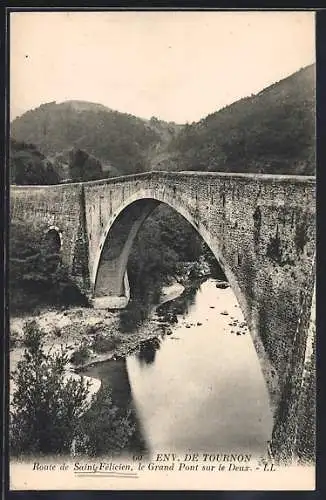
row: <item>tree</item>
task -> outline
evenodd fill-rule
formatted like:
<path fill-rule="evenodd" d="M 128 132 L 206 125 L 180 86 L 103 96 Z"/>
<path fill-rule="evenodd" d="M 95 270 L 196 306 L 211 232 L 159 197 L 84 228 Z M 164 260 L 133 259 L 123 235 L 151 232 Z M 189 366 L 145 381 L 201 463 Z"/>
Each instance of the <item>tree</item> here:
<path fill-rule="evenodd" d="M 37 230 L 21 221 L 15 221 L 10 228 L 10 260 L 9 264 L 10 294 L 10 306 L 12 311 L 20 309 L 29 310 L 35 306 L 49 303 L 53 305 L 68 305 L 72 304 L 87 305 L 87 299 L 74 283 L 70 279 L 68 271 L 61 261 L 61 256 L 58 249 L 50 246 L 45 235 L 41 230 Z"/>
<path fill-rule="evenodd" d="M 53 165 L 43 154 L 38 151 L 34 145 L 16 141 L 11 138 L 10 145 L 10 182 L 19 185 L 37 185 L 56 184 L 60 182 L 60 177 Z"/>
<path fill-rule="evenodd" d="M 131 410 L 127 410 L 117 407 L 113 402 L 111 389 L 108 387 L 102 387 L 97 395 L 93 396 L 90 408 L 83 416 L 80 421 L 79 432 L 75 445 L 75 452 L 78 454 L 86 454 L 89 456 L 100 456 L 118 453 L 125 449 L 129 446 L 136 431 L 136 425 Z"/>
<path fill-rule="evenodd" d="M 17 369 L 11 376 L 16 385 L 10 409 L 10 421 L 9 430 L 11 455 L 16 456 L 62 454 L 70 454 L 73 450 L 79 454 L 98 455 L 120 451 L 128 446 L 135 432 L 136 427 L 130 410 L 119 409 L 113 402 L 110 388 L 102 389 L 90 399 L 89 394 L 89 384 L 82 377 L 77 380 L 66 375 L 69 354 L 63 347 L 57 352 L 45 352 L 42 338 L 44 334 L 35 321 L 24 323 L 24 341 L 25 349 L 22 359 L 18 362 Z"/>
<path fill-rule="evenodd" d="M 73 440 L 76 436 L 79 420 L 87 407 L 87 398 L 89 391 L 89 386 L 82 377 L 78 380 L 65 377 L 66 367 L 69 357 L 67 352 L 63 349 L 55 353 L 46 353 L 43 346 L 42 339 L 43 333 L 34 320 L 26 323 L 24 327 L 24 339 L 25 349 L 22 360 L 18 362 L 17 369 L 12 375 L 12 379 L 16 384 L 17 389 L 14 393 L 10 413 L 10 424 L 9 428 L 11 453 L 16 456 L 42 454 L 64 454 L 69 453 Z"/>
<path fill-rule="evenodd" d="M 148 218 L 137 234 L 128 262 L 128 273 L 131 289 L 132 298 L 142 302 L 144 307 L 149 304 L 157 303 L 163 285 L 168 284 L 169 280 L 176 272 L 177 265 L 182 261 L 197 261 L 202 253 L 202 240 L 194 228 L 180 215 L 168 207 L 158 207 Z M 134 307 L 130 306 L 121 316 L 124 327 L 129 327 L 133 319 L 135 324 L 142 319 L 140 312 L 145 308 L 134 302 Z"/>
<path fill-rule="evenodd" d="M 100 179 L 103 175 L 102 165 L 100 161 L 96 158 L 88 154 L 87 152 L 80 149 L 72 149 L 69 156 L 69 175 L 72 180 L 77 182 L 82 181 L 86 181 Z"/>

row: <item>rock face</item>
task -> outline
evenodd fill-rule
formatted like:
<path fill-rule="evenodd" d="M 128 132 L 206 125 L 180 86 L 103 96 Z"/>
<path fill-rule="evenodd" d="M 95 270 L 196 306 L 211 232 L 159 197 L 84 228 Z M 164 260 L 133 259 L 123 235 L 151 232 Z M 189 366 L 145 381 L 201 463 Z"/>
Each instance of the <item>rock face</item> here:
<path fill-rule="evenodd" d="M 11 192 L 11 217 L 25 220 L 27 224 L 36 225 L 47 230 L 49 226 L 57 227 L 62 233 L 62 256 L 69 268 L 73 279 L 95 299 L 125 297 L 125 271 L 131 246 L 139 228 L 149 213 L 160 203 L 165 203 L 172 207 L 194 226 L 206 242 L 219 262 L 243 312 L 259 356 L 264 359 L 266 384 L 272 379 L 272 369 L 278 376 L 278 393 L 271 395 L 276 411 L 282 410 L 276 424 L 280 430 L 274 433 L 275 446 L 283 442 L 288 434 L 287 416 L 298 393 L 288 393 L 293 367 L 297 366 L 300 380 L 304 362 L 301 352 L 306 343 L 305 329 L 299 326 L 310 308 L 313 286 L 311 279 L 315 246 L 315 179 L 311 177 L 208 173 L 189 172 L 185 173 L 152 172 L 138 175 L 85 183 L 45 187 L 14 187 Z M 295 446 L 294 431 L 287 450 L 288 455 Z"/>

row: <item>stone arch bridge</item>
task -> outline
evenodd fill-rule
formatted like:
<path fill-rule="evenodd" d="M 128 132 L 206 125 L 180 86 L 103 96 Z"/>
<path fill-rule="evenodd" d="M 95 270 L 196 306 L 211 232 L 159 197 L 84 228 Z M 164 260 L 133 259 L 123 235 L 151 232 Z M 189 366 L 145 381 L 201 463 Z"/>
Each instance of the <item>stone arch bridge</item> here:
<path fill-rule="evenodd" d="M 129 300 L 129 287 L 126 272 L 128 257 L 135 235 L 146 217 L 161 203 L 169 205 L 194 226 L 210 248 L 224 271 L 242 309 L 259 356 L 274 408 L 275 422 L 271 450 L 278 457 L 304 456 L 307 445 L 307 419 L 314 397 L 306 382 L 311 374 L 311 359 L 314 354 L 311 321 L 311 307 L 314 285 L 315 233 L 315 179 L 311 177 L 191 172 L 150 172 L 141 174 L 89 182 L 46 186 L 11 186 L 11 221 L 22 220 L 27 224 L 46 230 L 56 228 L 60 233 L 62 258 L 68 267 L 71 277 L 91 299 L 95 307 L 123 308 Z"/>

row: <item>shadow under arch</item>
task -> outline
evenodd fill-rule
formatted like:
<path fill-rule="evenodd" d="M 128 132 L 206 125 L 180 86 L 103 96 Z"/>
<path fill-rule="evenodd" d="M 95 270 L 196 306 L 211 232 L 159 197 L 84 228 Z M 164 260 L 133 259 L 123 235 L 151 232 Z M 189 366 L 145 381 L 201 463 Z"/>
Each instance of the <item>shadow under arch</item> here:
<path fill-rule="evenodd" d="M 52 253 L 59 253 L 62 248 L 62 233 L 58 227 L 56 226 L 49 226 L 44 233 L 43 240 L 43 245 L 47 247 L 48 247 L 49 251 L 52 251 Z"/>
<path fill-rule="evenodd" d="M 116 308 L 122 308 L 126 306 L 129 300 L 129 286 L 126 272 L 128 260 L 134 239 L 145 220 L 159 204 L 165 204 L 177 212 L 197 231 L 213 254 L 224 273 L 234 293 L 245 319 L 258 356 L 262 371 L 268 389 L 273 414 L 278 402 L 278 380 L 267 355 L 247 302 L 245 292 L 240 288 L 236 276 L 228 262 L 224 259 L 220 241 L 209 233 L 209 228 L 196 220 L 196 216 L 175 200 L 166 199 L 162 190 L 157 194 L 143 190 L 124 200 L 118 212 L 109 217 L 101 237 L 95 257 L 91 274 L 91 279 L 94 300 L 109 297 L 116 298 Z"/>
<path fill-rule="evenodd" d="M 111 260 L 112 265 L 110 267 L 116 274 L 116 279 L 108 291 L 112 295 L 116 294 L 122 296 L 124 285 L 124 276 L 126 269 L 129 255 L 134 239 L 145 220 L 153 211 L 157 206 L 163 203 L 171 208 L 181 215 L 184 219 L 194 227 L 210 249 L 225 274 L 230 285 L 235 294 L 245 318 L 248 323 L 249 317 L 249 311 L 244 294 L 239 286 L 235 275 L 223 256 L 219 242 L 211 236 L 208 229 L 201 223 L 198 224 L 194 216 L 188 212 L 185 208 L 177 204 L 173 204 L 170 200 L 161 199 L 156 196 L 142 196 L 138 194 L 129 198 L 122 204 L 118 213 L 114 214 L 110 217 L 102 234 L 94 261 L 91 276 L 91 280 L 93 291 L 93 296 L 103 296 L 100 287 L 100 282 L 101 274 L 110 268 L 106 265 Z M 109 278 L 114 278 L 110 273 Z"/>
<path fill-rule="evenodd" d="M 62 263 L 61 259 L 62 243 L 62 234 L 60 230 L 57 226 L 49 226 L 45 231 L 41 243 L 41 249 L 44 256 L 46 260 L 47 271 L 51 273 L 56 271 L 60 267 Z"/>

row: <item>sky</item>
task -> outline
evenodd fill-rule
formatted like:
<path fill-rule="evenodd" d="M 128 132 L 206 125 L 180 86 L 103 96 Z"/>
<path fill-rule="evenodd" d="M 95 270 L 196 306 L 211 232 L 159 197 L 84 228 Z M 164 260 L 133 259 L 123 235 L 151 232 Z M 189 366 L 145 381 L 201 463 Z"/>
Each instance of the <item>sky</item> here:
<path fill-rule="evenodd" d="M 160 12 L 16 12 L 10 14 L 10 103 L 11 119 L 46 102 L 60 102 L 73 99 L 102 103 L 112 109 L 146 118 L 154 116 L 164 120 L 182 123 L 196 121 L 241 98 L 255 93 L 315 61 L 315 14 L 311 12 L 233 12 L 209 11 L 191 12 L 180 11 Z"/>

